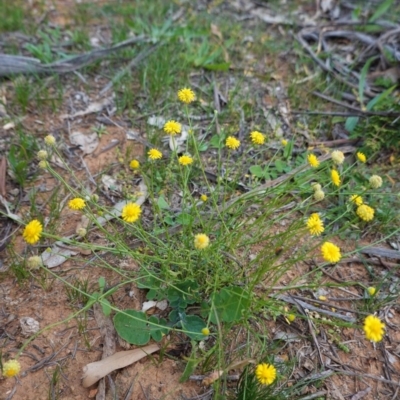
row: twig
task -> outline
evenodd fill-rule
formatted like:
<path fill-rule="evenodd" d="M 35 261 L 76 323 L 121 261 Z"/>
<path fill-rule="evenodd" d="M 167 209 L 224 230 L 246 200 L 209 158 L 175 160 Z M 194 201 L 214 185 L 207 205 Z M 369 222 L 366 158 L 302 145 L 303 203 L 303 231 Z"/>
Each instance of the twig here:
<path fill-rule="evenodd" d="M 349 371 L 345 371 L 338 368 L 336 368 L 332 366 L 327 367 L 341 374 L 345 375 L 358 377 L 363 378 L 369 378 L 375 380 L 392 385 L 399 387 L 400 387 L 400 382 L 396 382 L 382 378 L 370 374 L 366 374 L 363 372 L 357 373 Z"/>

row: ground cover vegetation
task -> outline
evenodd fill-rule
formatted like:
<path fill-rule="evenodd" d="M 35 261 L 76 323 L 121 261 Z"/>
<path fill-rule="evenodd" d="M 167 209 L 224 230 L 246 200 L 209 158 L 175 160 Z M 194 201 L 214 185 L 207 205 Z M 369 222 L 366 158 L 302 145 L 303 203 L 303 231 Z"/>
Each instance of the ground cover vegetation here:
<path fill-rule="evenodd" d="M 398 192 L 398 84 L 381 78 L 373 95 L 367 75 L 379 64 L 375 54 L 353 62 L 345 80 L 335 80 L 338 71 L 319 69 L 311 55 L 318 54 L 318 42 L 309 43 L 306 32 L 293 41 L 293 25 L 275 20 L 273 27 L 266 25 L 265 10 L 275 15 L 311 15 L 305 3 L 275 1 L 242 9 L 227 2 L 136 2 L 122 1 L 60 5 L 49 11 L 43 1 L 28 9 L 24 3 L 1 3 L 0 31 L 11 40 L 0 41 L 1 52 L 34 57 L 44 65 L 66 62 L 77 54 L 138 39 L 134 44 L 106 54 L 72 73 L 6 75 L 0 86 L 3 144 L 0 180 L 3 268 L 0 279 L 5 288 L 4 321 L 13 313 L 26 317 L 24 310 L 12 311 L 12 297 L 33 290 L 54 299 L 56 316 L 48 320 L 44 305 L 40 328 L 33 313 L 32 330 L 24 335 L 3 323 L 0 346 L 1 383 L 9 389 L 5 398 L 23 398 L 24 380 L 45 367 L 51 377 L 46 382 L 47 398 L 71 398 L 66 384 L 78 349 L 91 359 L 78 362 L 83 371 L 82 396 L 100 380 L 94 394 L 104 398 L 179 398 L 192 381 L 191 392 L 208 399 L 288 399 L 375 398 L 396 398 L 399 389 L 398 278 L 399 199 Z M 379 7 L 361 3 L 343 11 L 355 24 L 354 32 L 369 34 L 380 32 L 382 18 L 395 30 L 388 7 L 400 12 L 397 2 L 385 0 Z M 94 352 L 94 333 L 99 331 L 104 344 L 102 371 L 129 369 L 133 361 L 118 365 L 112 355 L 143 349 L 145 370 L 130 376 L 130 387 L 117 380 L 121 373 L 93 374 L 99 354 Z M 158 397 L 134 389 L 150 364 L 161 373 L 168 360 L 176 362 L 180 386 L 169 388 Z M 54 348 L 52 357 L 42 362 L 31 353 L 60 329 L 72 332 L 77 341 L 73 356 L 50 362 L 67 347 Z M 357 357 L 361 347 L 365 353 L 385 354 L 386 368 L 384 378 L 337 360 Z M 348 98 L 339 96 L 356 76 L 349 113 L 331 107 L 337 95 L 340 108 Z M 357 383 L 344 394 L 335 385 L 347 376 L 357 377 Z M 325 13 L 313 18 L 321 24 L 330 17 Z M 393 57 L 391 41 L 386 50 L 388 64 Z"/>

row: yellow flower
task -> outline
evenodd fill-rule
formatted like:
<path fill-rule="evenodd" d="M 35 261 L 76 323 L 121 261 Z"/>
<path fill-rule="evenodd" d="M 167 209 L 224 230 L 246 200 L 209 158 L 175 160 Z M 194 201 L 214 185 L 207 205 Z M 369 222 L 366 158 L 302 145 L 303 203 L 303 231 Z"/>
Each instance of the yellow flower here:
<path fill-rule="evenodd" d="M 225 145 L 230 149 L 236 150 L 240 145 L 240 141 L 234 137 L 233 136 L 229 136 L 226 140 Z"/>
<path fill-rule="evenodd" d="M 256 131 L 254 131 L 250 133 L 250 136 L 253 144 L 260 145 L 264 144 L 265 140 L 265 136 L 260 132 Z"/>
<path fill-rule="evenodd" d="M 210 332 L 209 328 L 203 328 L 201 331 L 204 336 L 208 336 L 210 333 Z"/>
<path fill-rule="evenodd" d="M 183 166 L 185 166 L 189 165 L 193 163 L 193 158 L 189 156 L 185 155 L 179 157 L 179 164 Z"/>
<path fill-rule="evenodd" d="M 181 124 L 173 120 L 170 120 L 165 123 L 164 128 L 163 128 L 166 133 L 173 136 L 174 135 L 179 134 L 181 131 Z"/>
<path fill-rule="evenodd" d="M 27 261 L 27 265 L 29 268 L 34 270 L 39 268 L 42 264 L 42 260 L 40 256 L 30 256 Z"/>
<path fill-rule="evenodd" d="M 85 205 L 85 201 L 81 198 L 74 198 L 68 202 L 68 207 L 73 210 L 80 210 L 84 208 L 86 204 Z"/>
<path fill-rule="evenodd" d="M 204 234 L 196 234 L 194 240 L 194 245 L 196 249 L 204 249 L 209 246 L 209 244 L 210 240 L 208 236 Z"/>
<path fill-rule="evenodd" d="M 158 150 L 154 148 L 153 148 L 149 150 L 147 154 L 151 160 L 157 160 L 162 158 L 162 153 Z"/>
<path fill-rule="evenodd" d="M 286 146 L 288 144 L 288 140 L 284 139 L 282 139 L 281 142 L 282 146 Z"/>
<path fill-rule="evenodd" d="M 23 237 L 26 242 L 30 244 L 34 244 L 40 240 L 41 234 L 43 230 L 42 224 L 37 220 L 33 220 L 27 224 L 25 228 L 23 233 Z"/>
<path fill-rule="evenodd" d="M 374 216 L 374 210 L 373 208 L 368 206 L 368 205 L 363 204 L 359 206 L 358 207 L 356 213 L 361 219 L 368 222 L 369 221 L 373 220 Z"/>
<path fill-rule="evenodd" d="M 319 236 L 324 230 L 323 222 L 320 218 L 318 213 L 314 213 L 308 218 L 307 222 L 307 226 L 309 230 L 311 235 Z"/>
<path fill-rule="evenodd" d="M 44 140 L 46 144 L 50 146 L 54 146 L 56 142 L 56 141 L 53 135 L 47 135 Z"/>
<path fill-rule="evenodd" d="M 350 202 L 351 202 L 357 205 L 358 206 L 362 205 L 363 204 L 363 200 L 361 196 L 357 195 L 351 195 L 350 198 Z"/>
<path fill-rule="evenodd" d="M 381 322 L 379 318 L 373 315 L 370 315 L 365 318 L 364 323 L 364 327 L 363 327 L 365 335 L 367 339 L 373 342 L 378 342 L 382 340 L 384 335 L 384 331 L 385 325 L 383 322 Z"/>
<path fill-rule="evenodd" d="M 21 365 L 20 365 L 19 361 L 15 360 L 9 360 L 3 364 L 3 376 L 7 378 L 16 376 L 17 375 L 18 375 L 21 369 Z"/>
<path fill-rule="evenodd" d="M 39 150 L 37 154 L 37 158 L 40 160 L 46 160 L 48 158 L 48 154 L 46 150 Z"/>
<path fill-rule="evenodd" d="M 123 220 L 130 223 L 138 220 L 141 214 L 141 208 L 138 204 L 134 203 L 128 203 L 123 207 L 121 215 Z"/>
<path fill-rule="evenodd" d="M 314 194 L 314 199 L 317 201 L 322 201 L 324 199 L 325 195 L 323 191 L 324 190 L 316 190 Z"/>
<path fill-rule="evenodd" d="M 377 175 L 373 175 L 369 178 L 369 182 L 372 188 L 376 189 L 380 187 L 381 187 L 383 182 L 381 177 Z"/>
<path fill-rule="evenodd" d="M 368 292 L 370 296 L 374 296 L 376 292 L 376 288 L 374 287 L 368 287 L 367 292 Z"/>
<path fill-rule="evenodd" d="M 367 162 L 366 161 L 366 157 L 365 154 L 361 152 L 357 152 L 357 154 L 356 154 L 359 161 L 363 163 Z"/>
<path fill-rule="evenodd" d="M 131 169 L 135 169 L 133 170 L 139 169 L 140 165 L 139 161 L 135 159 L 131 161 L 129 165 Z"/>
<path fill-rule="evenodd" d="M 318 167 L 320 163 L 317 157 L 313 154 L 309 154 L 307 157 L 308 162 L 311 167 L 316 168 Z"/>
<path fill-rule="evenodd" d="M 182 102 L 186 104 L 190 104 L 191 102 L 195 101 L 196 97 L 194 92 L 189 88 L 184 88 L 178 91 L 178 99 Z"/>
<path fill-rule="evenodd" d="M 326 242 L 321 246 L 321 250 L 323 258 L 327 261 L 333 263 L 337 263 L 341 258 L 341 252 L 339 247 L 330 242 Z"/>
<path fill-rule="evenodd" d="M 337 170 L 333 169 L 331 171 L 331 175 L 332 183 L 336 186 L 340 186 L 341 182 L 340 176 Z"/>
<path fill-rule="evenodd" d="M 203 193 L 200 197 L 200 199 L 204 202 L 206 202 L 208 200 L 208 196 L 204 194 Z"/>
<path fill-rule="evenodd" d="M 276 369 L 273 365 L 264 363 L 257 365 L 255 372 L 257 378 L 260 383 L 264 385 L 269 385 L 273 383 L 275 381 L 277 373 L 276 374 Z"/>
<path fill-rule="evenodd" d="M 287 318 L 289 322 L 293 322 L 296 318 L 295 314 L 291 313 L 287 315 Z"/>
<path fill-rule="evenodd" d="M 333 161 L 336 165 L 339 165 L 343 163 L 345 158 L 344 153 L 338 150 L 334 150 L 336 151 L 333 151 L 331 156 Z"/>

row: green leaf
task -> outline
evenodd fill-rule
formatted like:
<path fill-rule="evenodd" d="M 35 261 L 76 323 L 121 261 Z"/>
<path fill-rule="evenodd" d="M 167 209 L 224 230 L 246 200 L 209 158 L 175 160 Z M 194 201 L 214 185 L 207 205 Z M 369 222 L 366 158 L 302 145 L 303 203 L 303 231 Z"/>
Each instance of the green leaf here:
<path fill-rule="evenodd" d="M 393 86 L 381 93 L 377 96 L 371 100 L 369 102 L 366 107 L 367 110 L 370 111 L 376 106 L 393 92 L 393 90 L 398 86 L 396 85 Z"/>
<path fill-rule="evenodd" d="M 187 304 L 192 304 L 197 301 L 196 296 L 198 287 L 198 283 L 192 280 L 188 280 L 184 282 L 176 285 L 176 287 L 169 287 L 167 291 L 167 298 L 172 308 L 179 307 L 185 309 Z"/>
<path fill-rule="evenodd" d="M 106 281 L 104 277 L 100 277 L 98 280 L 98 282 L 101 294 L 103 292 L 106 284 Z"/>
<path fill-rule="evenodd" d="M 193 221 L 193 217 L 189 214 L 186 213 L 182 213 L 177 216 L 176 221 L 180 224 L 181 224 L 185 226 L 191 225 Z"/>
<path fill-rule="evenodd" d="M 259 178 L 264 178 L 264 170 L 261 166 L 257 165 L 254 165 L 249 168 L 251 174 Z"/>
<path fill-rule="evenodd" d="M 291 157 L 293 149 L 294 143 L 291 139 L 285 147 L 284 150 L 284 157 L 285 159 L 289 159 Z"/>
<path fill-rule="evenodd" d="M 207 70 L 214 71 L 228 71 L 230 66 L 230 63 L 217 63 L 213 64 L 209 63 L 211 64 L 206 64 L 202 65 L 203 68 Z"/>
<path fill-rule="evenodd" d="M 114 318 L 114 325 L 116 330 L 120 337 L 127 341 L 129 343 L 137 345 L 143 345 L 147 344 L 150 339 L 150 331 L 147 323 L 147 319 L 146 315 L 142 312 L 134 310 L 125 310 L 122 314 L 122 312 L 117 313 Z"/>
<path fill-rule="evenodd" d="M 224 137 L 223 135 L 213 135 L 209 143 L 212 148 L 216 148 L 218 149 L 222 148 Z"/>
<path fill-rule="evenodd" d="M 102 309 L 103 312 L 105 316 L 109 316 L 111 313 L 111 306 L 110 302 L 106 299 L 102 299 L 100 302 Z"/>
<path fill-rule="evenodd" d="M 361 71 L 359 83 L 359 97 L 360 103 L 363 108 L 364 105 L 364 93 L 366 82 L 366 80 L 367 74 L 371 64 L 377 57 L 372 57 L 367 60 Z"/>
<path fill-rule="evenodd" d="M 196 358 L 197 345 L 196 342 L 192 342 L 192 351 L 189 359 L 186 364 L 185 369 L 179 381 L 182 383 L 187 381 L 189 378 L 194 372 L 199 363 L 202 361 L 202 358 Z"/>
<path fill-rule="evenodd" d="M 278 160 L 275 161 L 275 168 L 276 168 L 278 172 L 282 173 L 283 171 L 284 173 L 287 168 L 287 164 L 283 161 L 278 159 Z"/>
<path fill-rule="evenodd" d="M 202 152 L 206 151 L 207 150 L 209 146 L 208 143 L 204 142 L 200 144 L 198 148 L 199 151 Z"/>
<path fill-rule="evenodd" d="M 201 333 L 202 329 L 206 327 L 206 325 L 205 321 L 198 316 L 196 315 L 188 315 L 181 321 L 182 327 L 182 328 L 187 336 L 194 340 L 202 340 L 206 337 Z"/>
<path fill-rule="evenodd" d="M 160 209 L 168 209 L 170 208 L 168 204 L 163 196 L 159 196 L 159 198 L 157 200 L 157 205 L 158 205 Z"/>
<path fill-rule="evenodd" d="M 347 131 L 351 133 L 355 128 L 358 123 L 359 119 L 359 117 L 350 117 L 346 119 L 345 128 Z"/>
<path fill-rule="evenodd" d="M 369 20 L 369 22 L 373 22 L 377 20 L 380 17 L 387 12 L 392 5 L 394 1 L 395 0 L 385 0 L 384 2 L 379 5 L 375 12 L 371 17 Z"/>
<path fill-rule="evenodd" d="M 158 342 L 161 341 L 162 337 L 168 333 L 169 329 L 166 325 L 167 325 L 167 321 L 164 319 L 159 319 L 154 316 L 152 316 L 148 319 L 149 323 L 150 334 L 153 339 L 154 340 Z M 158 325 L 164 325 L 165 327 L 166 328 L 162 328 L 159 326 L 155 326 Z"/>

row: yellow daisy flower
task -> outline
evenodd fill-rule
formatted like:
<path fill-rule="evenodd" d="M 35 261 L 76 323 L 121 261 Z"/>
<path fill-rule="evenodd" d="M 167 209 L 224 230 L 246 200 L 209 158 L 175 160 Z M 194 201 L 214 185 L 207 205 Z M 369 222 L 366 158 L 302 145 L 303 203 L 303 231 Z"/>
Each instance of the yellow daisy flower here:
<path fill-rule="evenodd" d="M 23 233 L 23 237 L 26 242 L 30 244 L 34 244 L 40 240 L 41 234 L 43 230 L 42 224 L 37 220 L 33 220 L 27 224 L 25 228 Z"/>
<path fill-rule="evenodd" d="M 148 154 L 148 157 L 152 160 L 157 160 L 162 158 L 162 153 L 158 150 L 154 148 L 153 148 L 149 150 L 147 154 Z"/>
<path fill-rule="evenodd" d="M 341 182 L 340 176 L 338 171 L 334 169 L 332 169 L 331 172 L 331 177 L 332 183 L 336 186 L 340 186 Z"/>
<path fill-rule="evenodd" d="M 363 204 L 359 206 L 358 207 L 356 213 L 361 219 L 368 222 L 369 221 L 373 220 L 374 216 L 374 209 L 367 205 Z"/>
<path fill-rule="evenodd" d="M 313 154 L 309 154 L 307 157 L 308 162 L 311 167 L 316 168 L 320 165 L 320 163 L 317 157 Z"/>
<path fill-rule="evenodd" d="M 357 152 L 356 157 L 357 155 L 358 160 L 363 163 L 366 163 L 366 159 L 367 161 L 365 154 L 361 152 Z"/>
<path fill-rule="evenodd" d="M 130 223 L 134 222 L 138 220 L 141 214 L 141 208 L 138 204 L 134 203 L 127 203 L 123 208 L 121 213 L 122 219 L 126 222 Z"/>
<path fill-rule="evenodd" d="M 362 205 L 363 204 L 363 200 L 361 196 L 357 195 L 351 195 L 350 198 L 350 202 L 351 202 L 357 205 L 358 206 Z"/>
<path fill-rule="evenodd" d="M 264 144 L 265 140 L 265 136 L 260 132 L 256 131 L 252 131 L 250 134 L 251 140 L 253 144 L 260 145 Z"/>
<path fill-rule="evenodd" d="M 80 210 L 84 208 L 86 204 L 85 205 L 85 200 L 84 200 L 81 198 L 74 198 L 68 202 L 68 207 L 73 210 Z"/>
<path fill-rule="evenodd" d="M 341 252 L 339 247 L 330 242 L 326 242 L 321 246 L 321 250 L 323 258 L 327 261 L 331 263 L 337 263 L 341 258 Z"/>
<path fill-rule="evenodd" d="M 194 101 L 195 101 L 196 97 L 194 92 L 189 88 L 184 88 L 178 91 L 178 98 L 182 103 L 189 104 Z"/>
<path fill-rule="evenodd" d="M 131 169 L 136 170 L 137 168 L 138 170 L 140 166 L 140 162 L 137 160 L 135 159 L 131 161 L 129 165 Z"/>
<path fill-rule="evenodd" d="M 20 365 L 19 361 L 15 360 L 9 360 L 3 364 L 3 376 L 7 378 L 12 377 L 13 377 L 19 374 L 21 369 L 21 365 Z"/>
<path fill-rule="evenodd" d="M 275 380 L 277 375 L 276 369 L 273 365 L 265 363 L 264 363 L 257 365 L 255 372 L 257 378 L 260 383 L 264 385 L 268 385 L 272 384 Z"/>
<path fill-rule="evenodd" d="M 194 244 L 195 248 L 200 250 L 203 249 L 204 249 L 209 246 L 210 240 L 208 236 L 204 234 L 196 234 L 194 240 Z"/>
<path fill-rule="evenodd" d="M 163 128 L 166 133 L 172 136 L 180 133 L 182 128 L 180 123 L 177 122 L 173 120 L 170 120 L 165 123 L 164 128 Z"/>
<path fill-rule="evenodd" d="M 385 331 L 385 323 L 381 322 L 379 318 L 373 315 L 370 315 L 365 318 L 364 323 L 363 329 L 366 337 L 367 339 L 373 342 L 380 342 L 383 338 Z"/>
<path fill-rule="evenodd" d="M 180 157 L 179 158 L 178 160 L 180 165 L 185 166 L 189 165 L 193 163 L 193 158 L 189 156 L 185 155 L 184 155 Z"/>
<path fill-rule="evenodd" d="M 229 136 L 226 140 L 225 144 L 229 149 L 236 150 L 240 145 L 240 141 L 234 137 L 233 136 Z"/>
<path fill-rule="evenodd" d="M 318 213 L 314 213 L 308 218 L 307 222 L 307 226 L 309 230 L 311 235 L 319 236 L 320 234 L 324 232 L 324 227 L 323 222 L 320 218 Z"/>

